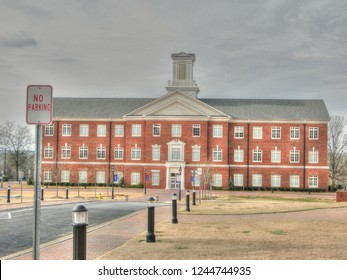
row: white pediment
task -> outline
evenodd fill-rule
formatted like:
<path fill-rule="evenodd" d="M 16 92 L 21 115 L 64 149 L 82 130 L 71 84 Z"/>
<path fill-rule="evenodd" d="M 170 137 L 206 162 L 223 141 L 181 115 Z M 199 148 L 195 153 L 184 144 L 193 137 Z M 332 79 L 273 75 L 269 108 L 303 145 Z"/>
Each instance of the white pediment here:
<path fill-rule="evenodd" d="M 229 118 L 229 116 L 205 103 L 184 93 L 180 91 L 176 90 L 165 95 L 144 106 L 141 107 L 126 115 L 125 117 L 184 117 L 205 117 L 209 118 L 213 117 L 224 118 Z"/>

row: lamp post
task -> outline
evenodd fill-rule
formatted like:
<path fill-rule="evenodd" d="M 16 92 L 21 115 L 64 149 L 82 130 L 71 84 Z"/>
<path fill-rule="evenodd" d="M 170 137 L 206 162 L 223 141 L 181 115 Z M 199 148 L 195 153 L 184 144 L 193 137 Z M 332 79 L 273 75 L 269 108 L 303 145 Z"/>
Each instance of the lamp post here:
<path fill-rule="evenodd" d="M 86 260 L 86 228 L 88 224 L 88 211 L 86 207 L 82 205 L 78 205 L 73 208 L 72 213 L 73 236 L 73 259 L 76 260 Z"/>
<path fill-rule="evenodd" d="M 177 214 L 177 196 L 175 192 L 172 196 L 172 224 L 176 224 L 178 223 Z"/>
<path fill-rule="evenodd" d="M 179 201 L 181 201 L 181 178 L 182 168 L 180 165 L 179 170 L 179 175 L 180 179 L 179 184 Z"/>
<path fill-rule="evenodd" d="M 114 165 L 112 165 L 112 191 L 111 198 L 114 199 Z"/>
<path fill-rule="evenodd" d="M 146 175 L 147 177 L 146 173 L 147 171 L 145 168 L 144 170 L 144 194 L 146 194 Z"/>
<path fill-rule="evenodd" d="M 155 201 L 154 197 L 150 197 L 148 200 L 148 226 L 146 238 L 146 242 L 148 243 L 152 243 L 156 242 L 156 239 L 154 231 L 154 227 L 155 211 L 155 207 L 154 203 Z"/>

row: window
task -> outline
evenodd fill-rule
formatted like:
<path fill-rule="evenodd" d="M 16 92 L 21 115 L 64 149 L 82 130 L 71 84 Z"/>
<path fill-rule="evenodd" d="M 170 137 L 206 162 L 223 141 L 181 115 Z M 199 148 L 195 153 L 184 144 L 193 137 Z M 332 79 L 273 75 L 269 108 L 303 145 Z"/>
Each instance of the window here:
<path fill-rule="evenodd" d="M 106 125 L 102 124 L 98 124 L 100 125 L 97 125 L 97 137 L 106 137 Z"/>
<path fill-rule="evenodd" d="M 217 145 L 217 148 L 214 148 L 213 151 L 212 155 L 213 161 L 222 161 L 222 149 L 220 149 Z"/>
<path fill-rule="evenodd" d="M 70 159 L 71 157 L 71 147 L 66 145 L 62 147 L 62 153 L 61 158 L 64 159 Z"/>
<path fill-rule="evenodd" d="M 290 139 L 299 139 L 300 137 L 300 128 L 298 127 L 291 127 L 290 130 Z"/>
<path fill-rule="evenodd" d="M 114 150 L 114 159 L 117 160 L 122 160 L 124 155 L 123 150 L 123 148 L 118 146 L 118 148 L 117 146 Z"/>
<path fill-rule="evenodd" d="M 262 139 L 262 127 L 253 127 L 253 139 Z"/>
<path fill-rule="evenodd" d="M 281 187 L 281 175 L 271 175 L 271 187 Z"/>
<path fill-rule="evenodd" d="M 96 171 L 96 183 L 101 184 L 107 183 L 106 182 L 105 175 L 105 171 Z"/>
<path fill-rule="evenodd" d="M 237 139 L 243 139 L 244 137 L 244 127 L 242 126 L 236 126 L 234 132 L 234 138 Z"/>
<path fill-rule="evenodd" d="M 153 124 L 153 136 L 160 136 L 160 124 Z"/>
<path fill-rule="evenodd" d="M 244 160 L 244 150 L 239 148 L 237 149 L 235 149 L 234 152 L 234 162 L 243 162 Z"/>
<path fill-rule="evenodd" d="M 200 185 L 201 180 L 201 176 L 199 174 L 195 173 L 195 176 L 194 174 L 193 179 L 192 186 L 197 187 L 201 186 Z"/>
<path fill-rule="evenodd" d="M 133 124 L 132 127 L 132 136 L 135 137 L 140 137 L 141 135 L 141 124 Z"/>
<path fill-rule="evenodd" d="M 45 128 L 45 136 L 53 136 L 54 134 L 54 125 L 52 124 L 48 124 L 50 125 L 46 125 Z"/>
<path fill-rule="evenodd" d="M 152 186 L 159 186 L 160 182 L 160 172 L 158 171 L 152 171 Z"/>
<path fill-rule="evenodd" d="M 62 136 L 71 136 L 71 124 L 63 124 L 62 127 Z"/>
<path fill-rule="evenodd" d="M 80 127 L 80 136 L 83 137 L 87 137 L 89 134 L 89 125 L 87 124 L 81 124 Z"/>
<path fill-rule="evenodd" d="M 222 125 L 213 125 L 213 137 L 216 138 L 221 138 L 223 135 L 223 129 Z"/>
<path fill-rule="evenodd" d="M 312 140 L 317 140 L 319 138 L 318 127 L 310 127 L 309 130 L 309 139 Z"/>
<path fill-rule="evenodd" d="M 318 161 L 318 151 L 314 150 L 310 151 L 309 152 L 309 163 L 318 163 L 319 159 Z"/>
<path fill-rule="evenodd" d="M 300 179 L 299 175 L 290 175 L 290 187 L 295 187 L 293 188 L 299 187 L 300 183 L 300 181 L 299 183 Z"/>
<path fill-rule="evenodd" d="M 131 172 L 131 185 L 138 185 L 140 182 L 140 172 Z"/>
<path fill-rule="evenodd" d="M 69 183 L 70 181 L 70 171 L 68 170 L 62 170 L 61 175 L 61 182 L 65 183 Z"/>
<path fill-rule="evenodd" d="M 238 187 L 242 187 L 243 185 L 243 174 L 234 174 L 234 186 Z"/>
<path fill-rule="evenodd" d="M 116 172 L 115 170 L 114 175 L 117 175 L 117 180 L 113 182 L 115 183 L 119 183 L 120 181 L 123 177 L 123 172 L 117 171 Z"/>
<path fill-rule="evenodd" d="M 173 124 L 172 127 L 172 137 L 181 137 L 181 125 L 179 124 Z"/>
<path fill-rule="evenodd" d="M 193 137 L 200 137 L 200 124 L 193 124 L 192 131 Z"/>
<path fill-rule="evenodd" d="M 79 171 L 79 181 L 77 182 L 82 183 L 87 183 L 87 179 L 88 173 L 87 171 Z"/>
<path fill-rule="evenodd" d="M 48 144 L 49 145 L 45 147 L 44 150 L 44 158 L 53 158 L 53 147 Z"/>
<path fill-rule="evenodd" d="M 44 182 L 52 182 L 52 171 L 48 170 L 45 170 L 44 173 Z"/>
<path fill-rule="evenodd" d="M 213 177 L 213 183 L 212 181 L 213 186 L 220 187 L 222 186 L 222 174 L 214 174 Z"/>
<path fill-rule="evenodd" d="M 279 127 L 272 127 L 272 133 L 271 135 L 272 139 L 281 139 L 281 128 Z"/>
<path fill-rule="evenodd" d="M 134 160 L 140 160 L 141 158 L 141 148 L 140 148 L 136 146 L 132 148 L 131 151 L 131 159 Z"/>
<path fill-rule="evenodd" d="M 83 146 L 79 148 L 79 158 L 82 159 L 88 159 L 88 147 Z"/>
<path fill-rule="evenodd" d="M 262 187 L 262 175 L 260 174 L 253 174 L 252 177 L 252 186 L 257 187 Z"/>
<path fill-rule="evenodd" d="M 276 163 L 280 163 L 281 161 L 281 151 L 277 150 L 271 150 L 271 162 Z"/>
<path fill-rule="evenodd" d="M 193 146 L 192 149 L 192 161 L 200 161 L 200 148 L 202 147 L 198 146 Z"/>
<path fill-rule="evenodd" d="M 124 137 L 124 125 L 115 125 L 115 137 Z"/>
<path fill-rule="evenodd" d="M 97 157 L 95 158 L 100 159 L 106 159 L 106 148 L 101 146 L 97 148 Z"/>
<path fill-rule="evenodd" d="M 259 150 L 258 146 L 254 151 L 253 149 L 253 162 L 262 162 L 262 150 Z"/>
<path fill-rule="evenodd" d="M 171 150 L 171 160 L 174 161 L 181 161 L 181 155 L 182 151 L 181 147 L 172 147 Z"/>
<path fill-rule="evenodd" d="M 300 151 L 299 151 L 295 149 L 293 150 L 291 150 L 290 153 L 290 162 L 293 163 L 299 163 L 300 159 Z"/>
<path fill-rule="evenodd" d="M 152 160 L 160 160 L 160 146 L 158 145 L 153 145 L 152 148 Z"/>
<path fill-rule="evenodd" d="M 312 175 L 314 176 L 309 176 L 309 188 L 318 188 L 318 176 L 316 175 Z"/>

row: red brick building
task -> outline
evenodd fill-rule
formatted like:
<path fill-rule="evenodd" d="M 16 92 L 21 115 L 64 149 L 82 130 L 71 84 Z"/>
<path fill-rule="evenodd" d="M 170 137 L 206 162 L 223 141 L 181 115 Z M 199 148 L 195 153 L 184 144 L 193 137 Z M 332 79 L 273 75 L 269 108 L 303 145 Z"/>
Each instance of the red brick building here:
<path fill-rule="evenodd" d="M 55 98 L 53 104 L 54 116 L 53 123 L 45 127 L 43 133 L 43 153 L 42 171 L 43 181 L 106 183 L 111 182 L 113 172 L 127 185 L 144 184 L 146 178 L 146 187 L 169 189 L 178 187 L 179 181 L 183 190 L 206 183 L 218 187 L 228 188 L 230 184 L 236 187 L 244 187 L 319 188 L 328 189 L 327 125 L 330 118 L 323 100 L 247 99 L 198 99 L 199 88 L 193 79 L 194 54 L 179 53 L 172 55 L 173 63 L 173 80 L 168 82 L 167 93 L 159 98 Z"/>

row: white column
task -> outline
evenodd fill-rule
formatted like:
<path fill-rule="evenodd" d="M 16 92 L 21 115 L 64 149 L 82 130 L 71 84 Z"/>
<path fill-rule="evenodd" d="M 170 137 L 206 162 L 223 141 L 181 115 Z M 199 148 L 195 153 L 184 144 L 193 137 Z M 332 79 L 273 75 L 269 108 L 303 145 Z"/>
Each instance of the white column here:
<path fill-rule="evenodd" d="M 170 172 L 170 168 L 168 167 L 166 167 L 166 189 L 170 189 L 170 178 L 171 180 L 170 176 L 171 176 Z"/>

